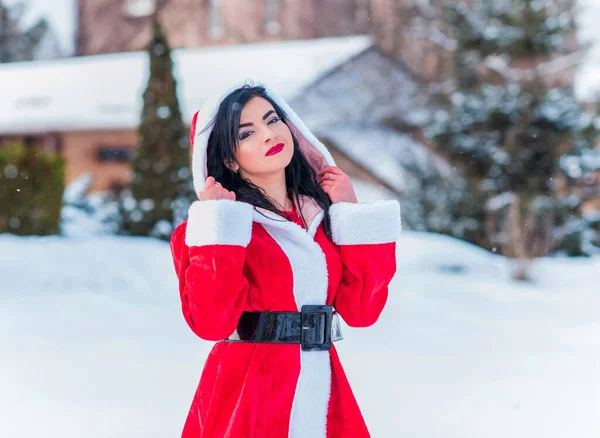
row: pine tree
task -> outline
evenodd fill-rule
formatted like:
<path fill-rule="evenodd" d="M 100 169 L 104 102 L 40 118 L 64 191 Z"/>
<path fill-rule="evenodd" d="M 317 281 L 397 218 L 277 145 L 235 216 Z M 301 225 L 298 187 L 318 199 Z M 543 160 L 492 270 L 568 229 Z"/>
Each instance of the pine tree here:
<path fill-rule="evenodd" d="M 571 83 L 558 75 L 568 76 L 579 59 L 578 48 L 572 45 L 575 23 L 571 10 L 558 8 L 554 2 L 536 0 L 496 0 L 492 2 L 478 2 L 470 7 L 462 3 L 448 8 L 446 22 L 455 41 L 453 78 L 455 86 L 447 96 L 448 111 L 441 113 L 437 123 L 430 132 L 445 155 L 462 170 L 468 180 L 472 202 L 463 212 L 464 216 L 473 219 L 471 233 L 474 243 L 500 252 L 517 260 L 514 277 L 527 278 L 526 267 L 533 258 L 544 256 L 564 244 L 572 236 L 566 231 L 579 214 L 579 203 L 567 203 L 568 209 L 561 208 L 580 179 L 569 178 L 563 165 L 567 156 L 578 156 L 592 149 L 598 133 L 593 124 L 594 117 L 587 116 L 575 100 Z"/>
<path fill-rule="evenodd" d="M 41 19 L 27 29 L 23 30 L 20 22 L 26 9 L 23 4 L 17 4 L 9 8 L 0 0 L 0 63 L 33 60 L 37 52 L 49 31 L 49 27 L 46 19 Z"/>
<path fill-rule="evenodd" d="M 130 188 L 121 194 L 122 233 L 168 239 L 176 226 L 184 220 L 188 207 L 195 198 L 189 165 L 190 161 L 190 146 L 187 131 L 184 125 L 177 96 L 177 83 L 173 75 L 173 64 L 170 47 L 156 16 L 153 25 L 153 34 L 148 49 L 150 68 L 150 75 L 147 87 L 143 95 L 144 103 L 139 131 L 140 145 L 133 160 L 134 177 Z"/>

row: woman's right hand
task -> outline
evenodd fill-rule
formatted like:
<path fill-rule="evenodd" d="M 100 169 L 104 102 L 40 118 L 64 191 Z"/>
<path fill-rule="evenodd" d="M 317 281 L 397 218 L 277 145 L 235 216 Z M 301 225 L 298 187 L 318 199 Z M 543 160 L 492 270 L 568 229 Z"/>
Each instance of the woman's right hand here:
<path fill-rule="evenodd" d="M 225 199 L 234 201 L 236 200 L 236 196 L 235 192 L 229 191 L 222 187 L 220 183 L 216 182 L 214 177 L 210 176 L 205 181 L 204 189 L 198 195 L 200 200 L 218 200 Z"/>

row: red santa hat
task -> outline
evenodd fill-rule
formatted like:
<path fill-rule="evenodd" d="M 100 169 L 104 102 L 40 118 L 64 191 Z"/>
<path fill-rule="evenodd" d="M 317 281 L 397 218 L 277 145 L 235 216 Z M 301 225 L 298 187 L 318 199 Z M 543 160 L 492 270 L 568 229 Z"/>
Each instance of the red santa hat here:
<path fill-rule="evenodd" d="M 283 109 L 287 116 L 287 124 L 298 141 L 300 148 L 310 164 L 317 171 L 329 165 L 335 165 L 333 158 L 327 149 L 309 130 L 284 99 L 274 89 L 259 81 L 251 80 L 243 80 L 235 83 L 226 88 L 215 93 L 206 100 L 199 111 L 194 114 L 191 127 L 190 138 L 192 149 L 192 170 L 194 186 L 196 193 L 202 192 L 207 175 L 207 150 L 208 140 L 213 128 L 208 126 L 215 116 L 221 103 L 229 94 L 245 85 L 264 87 L 268 96 Z"/>

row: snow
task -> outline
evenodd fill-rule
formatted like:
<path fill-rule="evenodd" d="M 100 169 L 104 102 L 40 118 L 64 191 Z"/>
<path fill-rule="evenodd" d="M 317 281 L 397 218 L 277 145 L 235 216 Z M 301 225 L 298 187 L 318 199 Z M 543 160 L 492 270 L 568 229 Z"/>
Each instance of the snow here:
<path fill-rule="evenodd" d="M 454 239 L 426 233 L 404 232 L 397 246 L 398 271 L 391 285 L 388 304 L 376 326 L 365 329 L 344 328 L 345 339 L 337 344 L 341 359 L 373 437 L 412 436 L 422 438 L 590 437 L 600 435 L 600 418 L 596 415 L 600 401 L 600 295 L 597 288 L 600 259 L 543 259 L 533 266 L 534 283 L 517 283 L 510 280 L 505 259 Z M 180 434 L 205 359 L 212 344 L 195 337 L 183 319 L 168 243 L 150 239 L 108 236 L 44 237 L 20 237 L 4 234 L 0 236 L 0 413 L 0 437 L 92 438 L 174 437 Z"/>
<path fill-rule="evenodd" d="M 405 127 L 417 128 L 427 123 L 430 117 L 430 109 L 428 105 L 429 96 L 415 78 L 400 64 L 385 56 L 379 50 L 374 49 L 365 51 L 352 59 L 340 68 L 334 69 L 314 83 L 289 103 L 300 116 L 309 128 L 316 131 L 323 131 L 332 125 L 346 124 L 352 126 L 374 125 L 392 121 Z"/>
<path fill-rule="evenodd" d="M 124 129 L 137 127 L 142 109 L 142 94 L 148 81 L 148 59 L 145 51 L 44 61 L 11 63 L 0 66 L 0 130 L 3 134 L 59 130 L 64 131 L 83 129 Z M 180 101 L 185 120 L 190 123 L 193 114 L 214 90 L 228 86 L 237 79 L 262 79 L 287 98 L 293 98 L 301 88 L 331 69 L 370 47 L 372 43 L 368 36 L 350 36 L 337 38 L 329 38 L 175 50 L 173 54 Z"/>
<path fill-rule="evenodd" d="M 380 200 L 396 200 L 399 198 L 393 192 L 385 188 L 384 186 L 358 179 L 353 178 L 352 183 L 358 202 L 374 202 Z"/>
<path fill-rule="evenodd" d="M 440 159 L 424 145 L 415 140 L 409 135 L 381 126 L 368 126 L 354 127 L 342 125 L 333 125 L 317 135 L 326 139 L 352 159 L 382 179 L 400 193 L 407 191 L 412 184 L 407 184 L 407 179 L 416 178 L 434 169 L 441 174 L 447 175 L 451 174 L 451 168 L 446 162 Z"/>
<path fill-rule="evenodd" d="M 379 125 L 331 125 L 322 131 L 316 131 L 318 136 L 334 146 L 344 154 L 388 186 L 389 190 L 385 191 L 379 190 L 380 198 L 388 198 L 391 191 L 396 192 L 396 197 L 401 197 L 403 208 L 403 222 L 409 229 L 450 229 L 457 225 L 451 213 L 454 205 L 464 194 L 464 182 L 455 170 L 443 159 L 423 144 L 417 141 L 410 135 Z"/>
<path fill-rule="evenodd" d="M 76 0 L 29 0 L 25 2 L 21 0 L 4 0 L 3 3 L 7 6 L 11 7 L 20 3 L 25 3 L 27 8 L 23 23 L 25 25 L 31 25 L 41 18 L 47 19 L 50 25 L 51 32 L 55 33 L 62 51 L 66 54 L 70 54 L 74 52 L 76 27 L 77 5 Z"/>
<path fill-rule="evenodd" d="M 497 211 L 502 209 L 516 202 L 518 198 L 515 193 L 511 192 L 505 192 L 497 195 L 490 199 L 486 203 L 486 208 L 490 211 Z"/>
<path fill-rule="evenodd" d="M 86 193 L 90 185 L 93 181 L 93 177 L 91 173 L 84 173 L 66 186 L 63 196 L 63 206 L 61 210 L 61 234 L 71 237 L 85 237 L 106 234 L 112 234 L 116 229 L 114 222 L 109 222 L 111 217 L 117 217 L 118 211 L 118 205 L 112 202 L 107 202 L 110 197 L 109 193 L 98 192 L 92 193 Z"/>
<path fill-rule="evenodd" d="M 600 19 L 600 3 L 596 0 L 580 0 L 576 3 L 579 9 L 579 23 L 578 38 L 584 44 L 589 43 L 593 44 L 583 63 L 578 70 L 575 83 L 575 92 L 578 99 L 585 101 L 592 101 L 600 96 L 600 28 L 597 23 Z"/>

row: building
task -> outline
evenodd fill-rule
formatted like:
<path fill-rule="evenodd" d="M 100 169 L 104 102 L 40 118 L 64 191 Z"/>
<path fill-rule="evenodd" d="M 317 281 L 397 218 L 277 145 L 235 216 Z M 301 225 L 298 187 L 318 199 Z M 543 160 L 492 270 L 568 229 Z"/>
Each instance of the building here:
<path fill-rule="evenodd" d="M 76 41 L 76 54 L 82 56 L 144 50 L 150 38 L 152 17 L 155 13 L 159 16 L 172 47 L 177 48 L 195 48 L 208 46 L 333 37 L 367 33 L 369 1 L 327 0 L 256 0 L 250 1 L 228 0 L 77 0 L 78 26 Z"/>
<path fill-rule="evenodd" d="M 322 38 L 355 35 L 372 35 L 383 50 L 400 60 L 414 73 L 423 78 L 429 79 L 437 77 L 444 61 L 442 48 L 426 35 L 412 35 L 414 18 L 439 17 L 442 0 L 184 0 L 77 0 L 77 16 L 76 55 L 83 56 L 144 50 L 150 38 L 152 15 L 157 13 L 173 48 L 191 48 L 275 41 Z"/>
<path fill-rule="evenodd" d="M 410 228 L 418 228 L 427 212 L 423 191 L 433 189 L 440 180 L 461 179 L 451 167 L 433 152 L 421 134 L 421 127 L 429 121 L 428 98 L 416 77 L 399 62 L 380 50 L 369 36 L 344 37 L 176 50 L 173 54 L 183 119 L 189 124 L 194 113 L 202 104 L 213 88 L 228 84 L 240 76 L 264 80 L 283 95 L 315 135 L 327 145 L 338 166 L 352 177 L 358 198 L 362 201 L 386 198 L 402 198 L 404 207 L 403 219 Z M 0 92 L 9 99 L 0 103 L 0 142 L 14 136 L 25 137 L 29 143 L 41 142 L 49 149 L 60 151 L 67 159 L 66 179 L 69 184 L 83 174 L 92 173 L 92 190 L 99 191 L 126 186 L 132 176 L 129 160 L 138 143 L 137 130 L 142 109 L 142 94 L 148 78 L 148 58 L 145 52 L 125 53 L 82 57 L 48 62 L 22 63 L 0 66 Z M 438 188 L 435 202 L 446 203 L 450 200 L 447 192 Z M 277 69 L 272 68 L 273 60 L 279 60 Z M 460 181 L 448 185 L 459 188 Z M 19 88 L 8 85 L 19 82 Z"/>
<path fill-rule="evenodd" d="M 444 73 L 452 70 L 452 36 L 444 22 L 445 8 L 451 3 L 446 0 L 189 0 L 77 0 L 77 21 L 76 54 L 82 56 L 143 50 L 150 39 L 152 15 L 158 14 L 173 48 L 195 48 L 208 46 L 360 35 L 371 35 L 382 50 L 399 60 L 414 74 L 426 81 L 444 79 Z M 561 85 L 573 83 L 575 64 L 565 68 L 563 61 L 549 67 L 555 70 L 547 78 L 552 84 Z M 575 0 L 557 0 L 552 4 L 556 12 L 574 10 Z M 513 67 L 533 67 L 536 61 L 527 60 L 515 60 Z M 577 50 L 578 44 L 574 31 L 570 43 L 570 50 Z M 479 0 L 466 0 L 466 3 L 473 3 Z"/>
<path fill-rule="evenodd" d="M 382 48 L 382 37 L 355 36 L 309 39 L 311 32 L 300 34 L 304 39 L 287 41 L 293 34 L 291 26 L 261 35 L 255 30 L 252 38 L 265 39 L 262 43 L 238 45 L 229 27 L 236 17 L 228 2 L 171 0 L 167 1 L 79 0 L 81 20 L 91 20 L 80 33 L 78 51 L 108 53 L 59 60 L 0 65 L 0 146 L 14 139 L 23 139 L 26 144 L 41 144 L 47 149 L 61 152 L 67 159 L 67 184 L 87 171 L 93 175 L 92 190 L 106 190 L 127 185 L 131 177 L 130 158 L 138 143 L 137 132 L 142 106 L 142 94 L 148 78 L 148 60 L 145 52 L 131 50 L 145 46 L 146 37 L 135 42 L 124 24 L 104 29 L 102 19 L 92 20 L 96 13 L 112 17 L 112 21 L 127 19 L 144 33 L 152 13 L 159 11 L 168 25 L 180 11 L 191 5 L 201 6 L 210 24 L 212 8 L 219 6 L 233 15 L 221 15 L 225 35 L 207 40 L 188 38 L 193 32 L 180 32 L 186 25 L 172 27 L 169 36 L 179 42 L 175 46 L 191 47 L 174 50 L 174 57 L 180 102 L 185 122 L 189 122 L 213 87 L 230 82 L 240 74 L 265 80 L 285 96 L 307 124 L 330 148 L 337 163 L 359 183 L 364 183 L 365 193 L 376 186 L 379 196 L 403 197 L 420 185 L 419 175 L 429 175 L 433 179 L 456 177 L 427 147 L 420 128 L 427 122 L 427 99 L 420 86 L 423 78 Z M 355 1 L 354 15 L 348 15 L 348 23 L 381 16 L 380 24 L 389 20 L 396 2 L 389 0 Z M 254 7 L 252 14 L 267 13 L 257 5 L 277 7 L 278 2 L 243 2 Z M 314 13 L 317 1 L 306 1 L 302 14 Z M 238 34 L 247 26 L 263 17 L 241 23 Z M 111 46 L 103 43 L 111 31 L 113 35 Z M 278 23 L 284 23 L 281 7 L 277 11 Z M 331 8 L 343 6 L 333 1 L 326 4 Z M 93 13 L 95 7 L 103 4 L 106 9 Z M 286 8 L 294 6 L 295 0 L 286 0 Z M 208 42 L 206 47 L 193 47 Z"/>
<path fill-rule="evenodd" d="M 14 139 L 24 139 L 27 144 L 42 144 L 45 149 L 61 153 L 67 159 L 66 180 L 68 184 L 84 173 L 90 172 L 93 177 L 92 190 L 105 190 L 127 185 L 131 179 L 130 156 L 138 144 L 137 132 L 143 104 L 142 95 L 148 79 L 148 58 L 145 52 L 124 53 L 81 57 L 48 61 L 15 63 L 0 65 L 0 143 L 7 143 Z M 241 77 L 261 79 L 267 82 L 293 104 L 308 89 L 332 72 L 341 71 L 363 56 L 386 57 L 377 50 L 369 36 L 348 37 L 175 50 L 173 54 L 180 103 L 185 122 L 189 124 L 193 114 L 201 105 L 213 88 L 228 84 Z M 392 192 L 399 193 L 385 178 L 379 180 L 375 171 L 359 174 L 355 171 L 354 176 L 391 188 Z M 342 149 L 333 152 L 334 158 L 341 157 Z M 272 68 L 273 60 L 279 60 L 276 69 Z M 352 95 L 346 92 L 346 100 L 351 100 Z M 381 88 L 380 80 L 372 85 Z"/>

